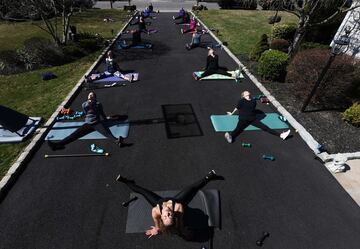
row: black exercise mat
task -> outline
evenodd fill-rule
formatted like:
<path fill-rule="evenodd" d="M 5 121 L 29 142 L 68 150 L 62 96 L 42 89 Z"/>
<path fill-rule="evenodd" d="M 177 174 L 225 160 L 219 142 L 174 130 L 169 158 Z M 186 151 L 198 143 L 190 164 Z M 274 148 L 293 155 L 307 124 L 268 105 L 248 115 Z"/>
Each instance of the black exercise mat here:
<path fill-rule="evenodd" d="M 203 133 L 197 119 L 191 104 L 173 104 L 169 105 L 162 105 L 163 114 L 164 116 L 167 135 L 168 138 L 176 138 L 198 136 L 202 136 Z"/>
<path fill-rule="evenodd" d="M 207 190 L 200 190 L 189 204 L 184 215 L 185 223 L 189 227 L 197 229 L 212 227 L 220 227 L 220 204 L 219 191 L 214 189 Z M 126 227 L 126 233 L 142 233 L 154 225 L 151 215 L 152 207 L 142 196 L 136 193 L 131 193 L 130 198 L 136 196 L 139 198 L 135 201 L 130 203 L 128 209 L 128 213 Z M 170 197 L 175 195 L 180 191 L 158 191 L 157 194 L 164 197 Z"/>

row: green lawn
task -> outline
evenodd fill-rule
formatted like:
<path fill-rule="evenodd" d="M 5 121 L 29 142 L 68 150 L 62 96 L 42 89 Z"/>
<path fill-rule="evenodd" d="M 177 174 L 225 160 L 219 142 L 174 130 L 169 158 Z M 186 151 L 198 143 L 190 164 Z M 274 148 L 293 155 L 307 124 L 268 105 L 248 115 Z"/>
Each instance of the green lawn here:
<path fill-rule="evenodd" d="M 99 51 L 72 63 L 60 66 L 9 76 L 0 76 L 0 103 L 5 106 L 12 108 L 31 116 L 40 116 L 47 120 L 82 76 L 94 62 L 99 54 Z M 128 19 L 128 13 L 118 10 L 92 10 L 80 13 L 77 13 L 74 17 L 74 23 L 77 27 L 78 31 L 85 32 L 99 33 L 106 38 L 111 38 L 111 34 L 110 30 L 114 29 L 116 33 L 120 30 Z M 47 34 L 28 22 L 12 24 L 0 22 L 0 50 L 15 49 L 22 46 L 23 41 L 33 36 L 47 36 Z M 26 146 L 28 142 L 17 144 L 4 144 L 0 145 L 0 178 L 5 175 L 14 160 Z M 55 73 L 59 77 L 50 81 L 41 81 L 40 73 L 46 71 L 50 71 Z M 102 22 L 104 17 L 112 17 L 116 22 L 106 23 Z"/>
<path fill-rule="evenodd" d="M 129 13 L 113 9 L 106 10 L 92 9 L 93 10 L 84 11 L 80 13 L 75 13 L 72 19 L 72 25 L 77 26 L 77 32 L 85 32 L 98 33 L 105 38 L 111 38 L 111 28 L 116 32 L 123 26 L 125 19 L 127 21 Z M 25 40 L 35 36 L 40 37 L 50 37 L 47 33 L 33 24 L 34 23 L 42 25 L 42 21 L 28 22 L 8 22 L 0 21 L 0 50 L 11 50 L 20 48 Z M 107 17 L 110 17 L 115 21 L 106 23 L 102 20 Z"/>
<path fill-rule="evenodd" d="M 268 18 L 274 14 L 274 11 L 244 10 L 210 10 L 206 11 L 201 11 L 198 15 L 203 22 L 210 28 L 219 29 L 219 37 L 222 41 L 226 41 L 230 50 L 237 56 L 249 54 L 253 46 L 259 39 L 262 34 L 270 34 L 272 25 L 268 24 Z M 282 19 L 280 23 L 290 22 L 297 23 L 297 19 L 294 15 L 284 12 L 280 13 Z"/>

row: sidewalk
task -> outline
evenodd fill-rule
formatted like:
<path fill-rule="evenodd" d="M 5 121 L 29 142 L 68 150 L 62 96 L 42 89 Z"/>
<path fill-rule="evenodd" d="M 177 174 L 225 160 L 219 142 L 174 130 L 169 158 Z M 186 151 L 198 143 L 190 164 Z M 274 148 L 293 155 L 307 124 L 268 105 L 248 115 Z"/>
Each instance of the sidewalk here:
<path fill-rule="evenodd" d="M 160 12 L 178 12 L 180 8 L 183 8 L 187 10 L 191 10 L 192 6 L 196 4 L 196 1 L 180 0 L 176 1 L 166 0 L 132 0 L 131 3 L 132 5 L 136 5 L 138 11 L 139 10 L 143 10 L 148 6 L 150 2 L 153 4 L 154 8 L 155 11 L 160 10 Z M 107 1 L 97 1 L 95 8 L 108 9 L 110 8 L 110 3 Z M 209 9 L 219 9 L 219 5 L 217 3 L 211 2 L 202 2 L 198 3 L 201 4 L 205 6 Z M 117 1 L 113 3 L 113 8 L 123 8 L 124 5 L 128 5 L 128 1 Z"/>
<path fill-rule="evenodd" d="M 343 173 L 334 174 L 334 176 L 337 180 L 342 186 L 349 194 L 360 207 L 360 161 L 359 159 L 357 160 L 351 160 L 347 162 L 347 164 L 350 168 L 349 170 Z"/>

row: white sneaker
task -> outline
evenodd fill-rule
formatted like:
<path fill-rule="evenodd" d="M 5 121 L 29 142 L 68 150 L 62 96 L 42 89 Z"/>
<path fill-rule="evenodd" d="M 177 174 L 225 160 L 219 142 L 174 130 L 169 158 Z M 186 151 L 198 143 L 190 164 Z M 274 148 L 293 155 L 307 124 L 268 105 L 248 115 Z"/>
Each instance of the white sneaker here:
<path fill-rule="evenodd" d="M 225 137 L 228 143 L 232 143 L 232 137 L 227 131 L 225 134 Z"/>
<path fill-rule="evenodd" d="M 287 131 L 280 134 L 280 137 L 284 140 L 289 136 L 290 132 L 290 130 Z"/>

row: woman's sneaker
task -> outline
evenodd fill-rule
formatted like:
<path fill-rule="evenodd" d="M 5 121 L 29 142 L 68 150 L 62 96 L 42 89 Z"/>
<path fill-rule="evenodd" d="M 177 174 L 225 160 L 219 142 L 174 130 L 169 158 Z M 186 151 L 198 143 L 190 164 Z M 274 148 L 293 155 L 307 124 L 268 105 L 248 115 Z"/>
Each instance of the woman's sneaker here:
<path fill-rule="evenodd" d="M 225 134 L 225 137 L 228 143 L 232 143 L 232 137 L 227 131 Z"/>
<path fill-rule="evenodd" d="M 284 140 L 289 136 L 290 132 L 290 130 L 287 131 L 280 134 L 280 138 L 282 138 Z"/>
<path fill-rule="evenodd" d="M 216 170 L 211 170 L 206 176 L 205 178 L 208 180 L 224 180 L 224 177 L 222 176 L 217 175 L 215 171 Z"/>

